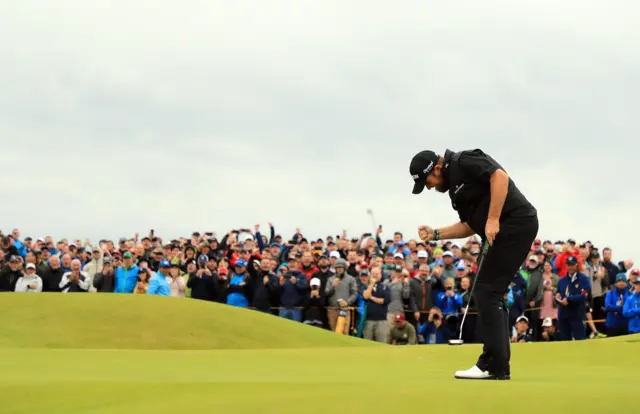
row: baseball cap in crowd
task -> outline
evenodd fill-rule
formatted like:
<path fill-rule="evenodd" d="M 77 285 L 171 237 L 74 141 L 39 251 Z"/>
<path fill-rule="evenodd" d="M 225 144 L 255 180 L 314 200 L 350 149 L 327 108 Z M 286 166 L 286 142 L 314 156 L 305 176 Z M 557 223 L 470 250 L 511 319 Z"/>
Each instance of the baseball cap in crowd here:
<path fill-rule="evenodd" d="M 420 258 L 427 259 L 428 257 L 428 253 L 424 250 L 420 250 L 419 252 L 418 250 L 417 257 Z"/>
<path fill-rule="evenodd" d="M 111 264 L 112 262 L 112 258 L 108 256 L 107 256 L 103 258 L 103 264 Z"/>
<path fill-rule="evenodd" d="M 631 276 L 632 275 L 640 275 L 640 269 L 635 268 L 630 271 Z"/>
<path fill-rule="evenodd" d="M 159 267 L 162 268 L 171 268 L 172 266 L 172 265 L 168 260 L 164 259 L 159 263 Z"/>
<path fill-rule="evenodd" d="M 312 278 L 310 282 L 310 286 L 313 287 L 320 287 L 321 283 L 320 279 L 318 278 Z"/>
<path fill-rule="evenodd" d="M 359 272 L 359 276 L 369 276 L 370 274 L 368 270 L 367 269 L 363 269 Z"/>
<path fill-rule="evenodd" d="M 616 282 L 622 281 L 627 282 L 627 279 L 626 274 L 622 273 L 618 273 L 616 276 Z"/>
<path fill-rule="evenodd" d="M 450 251 L 446 251 L 443 253 L 443 257 L 453 257 L 453 253 Z"/>
<path fill-rule="evenodd" d="M 440 157 L 432 151 L 426 150 L 418 153 L 412 158 L 409 169 L 411 176 L 414 181 L 414 184 L 412 192 L 414 194 L 419 194 L 425 189 L 425 181 L 428 175 L 432 172 Z"/>
<path fill-rule="evenodd" d="M 404 312 L 400 312 L 395 315 L 394 319 L 396 323 L 404 322 L 406 320 Z"/>
<path fill-rule="evenodd" d="M 536 255 L 531 255 L 530 257 L 529 255 L 528 261 L 535 262 L 536 264 L 538 263 L 538 259 Z"/>
<path fill-rule="evenodd" d="M 205 263 L 209 261 L 209 257 L 206 255 L 204 254 L 200 254 L 198 258 L 198 262 L 203 263 Z"/>
<path fill-rule="evenodd" d="M 12 255 L 9 260 L 10 263 L 18 263 L 20 261 L 18 257 L 14 255 Z"/>
<path fill-rule="evenodd" d="M 397 258 L 404 259 L 404 255 L 401 253 L 395 253 L 394 256 L 394 258 Z"/>
<path fill-rule="evenodd" d="M 574 256 L 569 256 L 566 260 L 566 264 L 569 265 L 577 265 L 578 263 L 578 259 Z"/>
<path fill-rule="evenodd" d="M 594 250 L 594 251 L 591 252 L 590 257 L 593 258 L 600 258 L 600 256 L 599 252 L 598 252 Z"/>
<path fill-rule="evenodd" d="M 545 317 L 542 323 L 542 327 L 549 327 L 553 326 L 553 322 L 551 318 L 547 317 L 546 319 Z"/>
<path fill-rule="evenodd" d="M 524 321 L 528 324 L 529 322 L 529 320 L 526 316 L 522 315 L 520 316 L 516 319 L 516 323 L 519 323 L 520 321 Z"/>
<path fill-rule="evenodd" d="M 94 247 L 93 247 L 92 251 L 95 252 L 101 252 L 101 251 L 100 247 L 96 246 Z"/>
<path fill-rule="evenodd" d="M 36 268 L 35 264 L 31 263 L 29 263 L 26 265 L 26 269 L 36 269 Z"/>
<path fill-rule="evenodd" d="M 337 251 L 334 251 L 330 252 L 330 258 L 334 258 L 339 259 L 340 257 L 340 253 Z"/>
<path fill-rule="evenodd" d="M 236 261 L 235 266 L 236 267 L 246 267 L 246 262 L 244 260 L 240 259 Z"/>
<path fill-rule="evenodd" d="M 122 259 L 126 259 L 129 258 L 129 259 L 133 258 L 133 257 L 132 253 L 127 251 L 127 252 L 124 253 L 122 257 L 124 258 Z"/>
<path fill-rule="evenodd" d="M 457 270 L 466 270 L 466 266 L 464 260 L 459 260 L 457 266 Z"/>
<path fill-rule="evenodd" d="M 451 246 L 451 248 L 458 248 L 459 250 L 460 246 L 458 243 L 454 242 Z"/>
<path fill-rule="evenodd" d="M 226 268 L 220 268 L 218 271 L 219 274 L 222 275 L 227 275 L 228 273 L 228 269 Z"/>

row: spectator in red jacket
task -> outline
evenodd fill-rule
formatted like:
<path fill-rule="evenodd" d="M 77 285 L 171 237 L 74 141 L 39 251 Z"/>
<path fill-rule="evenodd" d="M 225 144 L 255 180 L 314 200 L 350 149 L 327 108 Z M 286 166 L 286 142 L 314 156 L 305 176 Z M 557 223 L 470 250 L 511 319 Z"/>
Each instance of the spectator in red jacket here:
<path fill-rule="evenodd" d="M 555 266 L 557 270 L 557 273 L 560 278 L 564 277 L 567 273 L 567 269 L 566 262 L 567 258 L 572 256 L 578 258 L 578 269 L 583 269 L 583 260 L 578 249 L 577 249 L 570 244 L 566 244 L 563 248 L 563 251 L 556 257 Z"/>

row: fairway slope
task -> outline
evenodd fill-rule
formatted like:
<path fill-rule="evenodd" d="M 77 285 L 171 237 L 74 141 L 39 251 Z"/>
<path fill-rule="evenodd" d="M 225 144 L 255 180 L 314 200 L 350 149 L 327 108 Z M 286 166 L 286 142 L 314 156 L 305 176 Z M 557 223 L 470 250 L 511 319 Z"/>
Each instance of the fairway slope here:
<path fill-rule="evenodd" d="M 2 317 L 0 328 L 0 348 L 66 348 L 89 349 L 161 349 L 165 350 L 248 349 L 353 347 L 376 347 L 380 344 L 334 333 L 258 312 L 194 299 L 136 295 L 104 294 L 64 294 L 42 293 L 37 294 L 1 293 L 0 298 L 0 313 Z"/>

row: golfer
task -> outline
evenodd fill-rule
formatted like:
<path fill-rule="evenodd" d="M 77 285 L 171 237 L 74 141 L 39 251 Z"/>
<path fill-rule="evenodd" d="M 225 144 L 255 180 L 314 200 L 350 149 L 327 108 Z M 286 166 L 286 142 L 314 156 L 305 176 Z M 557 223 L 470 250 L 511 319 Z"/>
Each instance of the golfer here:
<path fill-rule="evenodd" d="M 538 232 L 537 210 L 519 190 L 503 168 L 492 158 L 479 149 L 457 152 L 446 150 L 442 157 L 431 151 L 421 151 L 413 157 L 410 166 L 410 173 L 414 181 L 413 194 L 420 194 L 425 187 L 430 190 L 434 188 L 441 193 L 448 192 L 453 209 L 457 211 L 460 221 L 447 227 L 435 228 L 419 226 L 420 237 L 425 241 L 459 239 L 477 234 L 490 245 L 480 272 L 476 278 L 474 297 L 478 310 L 478 321 L 481 325 L 482 340 L 484 345 L 482 353 L 473 367 L 465 371 L 456 371 L 455 379 L 493 379 L 510 380 L 510 335 L 508 313 L 504 298 L 512 279 L 524 261 Z"/>

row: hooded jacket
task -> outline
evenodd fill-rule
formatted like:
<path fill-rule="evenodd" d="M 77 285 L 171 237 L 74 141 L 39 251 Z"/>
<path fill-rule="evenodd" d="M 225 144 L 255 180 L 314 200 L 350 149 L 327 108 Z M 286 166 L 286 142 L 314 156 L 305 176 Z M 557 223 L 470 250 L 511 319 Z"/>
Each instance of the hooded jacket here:
<path fill-rule="evenodd" d="M 628 298 L 629 294 L 626 289 L 620 290 L 616 288 L 607 292 L 605 296 L 605 311 L 607 312 L 606 321 L 606 327 L 610 329 L 614 328 L 624 327 L 629 323 L 623 314 L 623 307 Z"/>
<path fill-rule="evenodd" d="M 623 311 L 623 316 L 629 319 L 628 326 L 628 330 L 629 334 L 640 333 L 640 292 L 628 295 L 624 304 Z"/>

